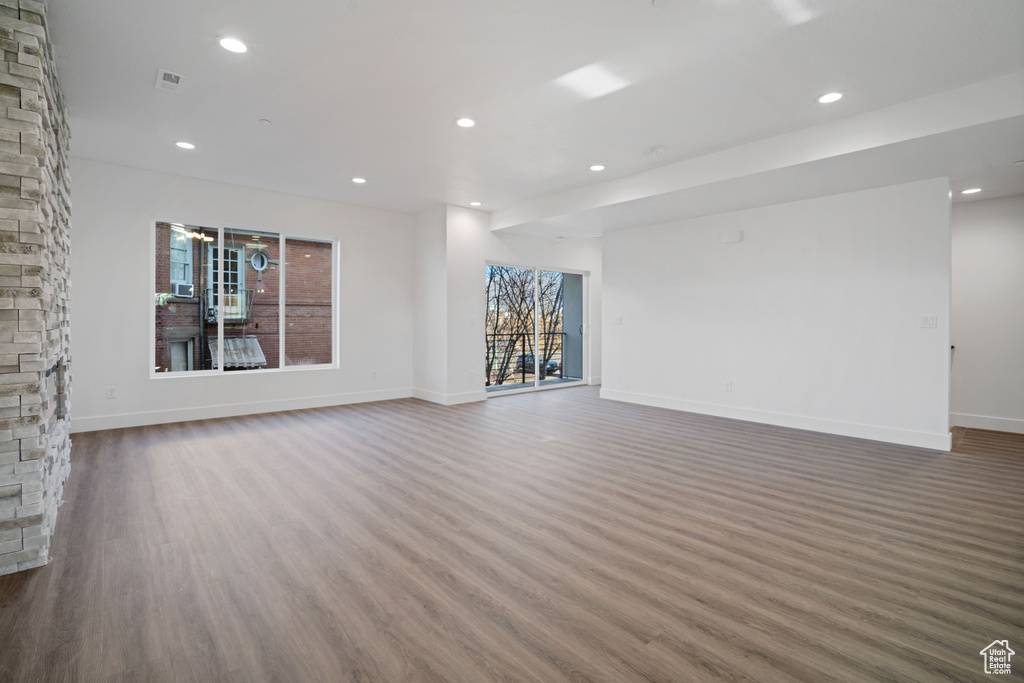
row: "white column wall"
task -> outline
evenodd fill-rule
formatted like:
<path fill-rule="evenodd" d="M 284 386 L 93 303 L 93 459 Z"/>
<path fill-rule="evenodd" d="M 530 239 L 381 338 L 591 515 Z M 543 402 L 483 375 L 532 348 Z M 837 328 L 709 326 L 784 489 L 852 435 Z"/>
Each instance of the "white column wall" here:
<path fill-rule="evenodd" d="M 447 214 L 445 205 L 439 205 L 417 215 L 415 220 L 414 315 L 415 322 L 413 395 L 418 398 L 443 403 L 447 402 L 447 337 Z"/>

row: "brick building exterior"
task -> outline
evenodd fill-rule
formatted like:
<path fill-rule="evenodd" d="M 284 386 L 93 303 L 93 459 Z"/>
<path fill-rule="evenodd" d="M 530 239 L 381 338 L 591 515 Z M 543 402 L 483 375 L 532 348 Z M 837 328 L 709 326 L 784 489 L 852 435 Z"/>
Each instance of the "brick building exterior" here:
<path fill-rule="evenodd" d="M 221 252 L 217 246 L 217 230 L 158 222 L 156 226 L 156 372 L 214 369 L 218 323 L 217 262 Z M 224 245 L 225 293 L 224 310 L 225 370 L 232 371 L 281 367 L 280 346 L 281 239 L 274 233 L 225 229 Z M 285 242 L 286 260 L 285 304 L 286 354 L 284 366 L 326 364 L 332 362 L 332 243 L 288 238 Z M 241 363 L 236 356 L 240 340 L 246 339 L 246 350 L 261 352 L 260 362 Z M 162 293 L 170 295 L 162 302 L 158 299 Z M 178 289 L 191 287 L 191 293 L 174 290 Z"/>
<path fill-rule="evenodd" d="M 332 285 L 332 251 L 330 243 L 306 240 L 288 239 L 286 243 L 287 262 L 285 323 L 286 341 L 286 365 L 306 365 L 330 363 L 332 358 L 332 311 L 331 307 Z"/>

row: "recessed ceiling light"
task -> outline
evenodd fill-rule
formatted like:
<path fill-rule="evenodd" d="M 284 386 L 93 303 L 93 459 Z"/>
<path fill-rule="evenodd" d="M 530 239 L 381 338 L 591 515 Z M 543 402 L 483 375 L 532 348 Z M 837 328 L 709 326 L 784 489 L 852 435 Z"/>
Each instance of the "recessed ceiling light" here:
<path fill-rule="evenodd" d="M 1015 163 L 1013 164 L 1015 165 L 1024 165 L 1024 159 L 1013 162 Z"/>
<path fill-rule="evenodd" d="M 960 193 L 966 195 L 971 194 L 975 194 L 980 192 L 983 190 L 980 188 L 971 188 L 960 191 L 962 192 Z"/>
<path fill-rule="evenodd" d="M 362 184 L 366 183 L 366 179 L 364 178 L 358 177 L 354 177 L 353 179 L 352 177 L 352 182 L 358 184 Z"/>
<path fill-rule="evenodd" d="M 195 149 L 195 145 L 191 143 L 183 141 L 179 141 L 175 143 L 177 147 L 184 149 L 189 150 Z"/>
<path fill-rule="evenodd" d="M 468 128 L 475 126 L 475 120 L 468 118 L 460 118 L 456 120 L 456 124 L 461 127 Z"/>
<path fill-rule="evenodd" d="M 272 121 L 270 119 L 262 118 L 257 121 L 264 126 L 268 126 L 272 125 Z"/>
<path fill-rule="evenodd" d="M 831 92 L 822 95 L 817 98 L 817 102 L 824 104 L 833 103 L 839 100 L 843 97 L 843 94 L 839 92 Z"/>
<path fill-rule="evenodd" d="M 469 205 L 473 207 L 477 207 L 481 206 L 481 202 L 477 201 L 474 201 L 469 203 Z"/>
<path fill-rule="evenodd" d="M 231 37 L 224 37 L 219 40 L 219 44 L 226 50 L 236 53 L 245 53 L 248 49 L 247 45 L 239 39 Z"/>
<path fill-rule="evenodd" d="M 590 165 L 590 170 L 593 171 L 601 171 L 605 170 L 605 165 L 596 164 L 591 166 Z"/>

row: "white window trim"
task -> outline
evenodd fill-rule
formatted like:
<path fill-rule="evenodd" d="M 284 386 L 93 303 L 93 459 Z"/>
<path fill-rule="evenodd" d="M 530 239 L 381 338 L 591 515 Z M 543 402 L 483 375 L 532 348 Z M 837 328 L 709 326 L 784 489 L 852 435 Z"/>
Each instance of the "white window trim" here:
<path fill-rule="evenodd" d="M 297 232 L 283 232 L 270 228 L 181 217 L 169 218 L 163 216 L 150 218 L 150 292 L 147 300 L 150 312 L 149 335 L 149 379 L 168 380 L 198 377 L 234 377 L 236 382 L 238 377 L 285 372 L 312 372 L 338 370 L 340 366 L 340 273 L 341 259 L 340 240 L 321 234 Z M 156 371 L 156 309 L 154 305 L 156 273 L 156 223 L 171 223 L 190 226 L 202 226 L 209 230 L 218 230 L 217 244 L 223 244 L 225 230 L 263 232 L 278 234 L 283 251 L 287 239 L 308 240 L 330 243 L 332 250 L 331 260 L 332 272 L 331 282 L 332 310 L 332 360 L 330 364 L 307 365 L 283 365 L 277 368 L 256 369 L 243 372 L 230 372 L 223 370 L 223 344 L 218 345 L 218 369 L 203 370 L 176 373 Z M 280 318 L 280 351 L 279 358 L 284 359 L 284 347 L 286 332 L 284 322 L 285 312 L 282 304 Z M 279 265 L 282 279 L 281 298 L 283 303 L 285 287 L 284 258 Z M 218 315 L 218 335 L 222 340 L 224 321 L 223 316 Z"/>

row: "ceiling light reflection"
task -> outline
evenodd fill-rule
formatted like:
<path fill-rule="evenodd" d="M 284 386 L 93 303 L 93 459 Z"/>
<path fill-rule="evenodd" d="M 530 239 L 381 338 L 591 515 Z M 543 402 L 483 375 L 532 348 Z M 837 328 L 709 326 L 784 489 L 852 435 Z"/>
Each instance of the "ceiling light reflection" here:
<path fill-rule="evenodd" d="M 803 0 L 769 0 L 774 7 L 776 11 L 789 25 L 794 26 L 808 22 L 816 18 L 817 13 L 808 8 Z"/>
<path fill-rule="evenodd" d="M 629 86 L 630 82 L 612 72 L 602 65 L 596 63 L 588 65 L 557 78 L 555 83 L 587 99 L 595 99 L 615 92 Z"/>

